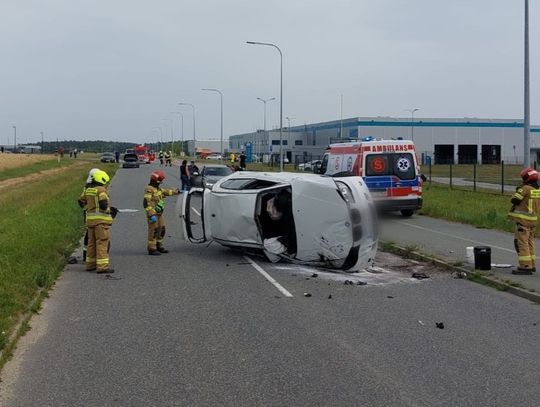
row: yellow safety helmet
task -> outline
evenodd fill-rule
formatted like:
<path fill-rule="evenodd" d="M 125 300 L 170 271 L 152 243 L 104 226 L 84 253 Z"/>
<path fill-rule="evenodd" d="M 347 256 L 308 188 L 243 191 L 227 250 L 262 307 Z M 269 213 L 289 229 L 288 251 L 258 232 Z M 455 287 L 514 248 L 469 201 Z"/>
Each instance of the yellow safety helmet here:
<path fill-rule="evenodd" d="M 110 180 L 110 178 L 108 174 L 105 171 L 99 170 L 93 174 L 93 181 L 97 183 L 102 185 L 106 185 Z"/>
<path fill-rule="evenodd" d="M 89 171 L 88 176 L 86 182 L 88 184 L 92 182 L 93 180 L 93 176 L 97 171 L 101 171 L 97 168 L 93 168 Z"/>

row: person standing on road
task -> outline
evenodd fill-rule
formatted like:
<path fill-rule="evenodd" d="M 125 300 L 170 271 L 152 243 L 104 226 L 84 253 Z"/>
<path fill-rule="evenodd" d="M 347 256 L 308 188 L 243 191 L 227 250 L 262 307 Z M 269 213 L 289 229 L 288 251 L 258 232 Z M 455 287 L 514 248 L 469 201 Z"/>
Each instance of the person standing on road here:
<path fill-rule="evenodd" d="M 511 274 L 526 275 L 530 275 L 536 271 L 535 262 L 535 233 L 540 205 L 540 188 L 538 184 L 539 173 L 532 168 L 526 168 L 519 173 L 524 183 L 517 188 L 511 199 L 512 207 L 508 215 L 510 219 L 514 221 L 516 225 L 514 243 L 518 258 L 518 268 L 513 270 Z"/>
<path fill-rule="evenodd" d="M 88 244 L 86 260 L 86 270 L 101 273 L 113 273 L 114 269 L 110 267 L 108 251 L 109 247 L 109 232 L 113 217 L 116 215 L 117 209 L 110 206 L 110 199 L 107 192 L 106 186 L 110 179 L 107 173 L 101 170 L 97 170 L 92 176 L 92 181 L 79 198 L 79 205 L 85 206 L 86 218 L 86 225 L 88 233 Z"/>
<path fill-rule="evenodd" d="M 180 193 L 179 189 L 165 189 L 160 187 L 165 177 L 163 170 L 155 170 L 151 175 L 149 184 L 145 190 L 143 205 L 147 215 L 148 231 L 147 247 L 149 255 L 158 255 L 169 252 L 164 247 L 163 242 L 166 232 L 163 215 L 165 203 L 163 198 L 167 196 L 177 195 Z"/>
<path fill-rule="evenodd" d="M 191 174 L 187 165 L 187 160 L 183 160 L 181 165 L 180 168 L 181 188 L 182 191 L 186 191 L 189 190 L 190 186 L 190 176 Z"/>
<path fill-rule="evenodd" d="M 244 170 L 246 169 L 246 156 L 243 150 L 240 155 L 239 160 L 240 167 Z"/>
<path fill-rule="evenodd" d="M 160 150 L 158 154 L 158 157 L 160 161 L 160 166 L 163 166 L 164 162 L 164 155 L 163 151 Z"/>
<path fill-rule="evenodd" d="M 165 166 L 167 166 L 167 165 L 172 167 L 172 163 L 171 159 L 172 157 L 172 153 L 171 151 L 167 151 L 166 153 L 165 151 Z"/>
<path fill-rule="evenodd" d="M 88 239 L 88 230 L 86 227 L 86 200 L 83 198 L 86 192 L 86 189 L 92 187 L 93 176 L 97 171 L 101 171 L 97 168 L 93 168 L 89 171 L 85 186 L 78 201 L 79 206 L 84 210 L 83 215 L 84 213 L 85 231 L 85 235 L 83 241 L 83 262 L 86 262 L 87 253 Z"/>

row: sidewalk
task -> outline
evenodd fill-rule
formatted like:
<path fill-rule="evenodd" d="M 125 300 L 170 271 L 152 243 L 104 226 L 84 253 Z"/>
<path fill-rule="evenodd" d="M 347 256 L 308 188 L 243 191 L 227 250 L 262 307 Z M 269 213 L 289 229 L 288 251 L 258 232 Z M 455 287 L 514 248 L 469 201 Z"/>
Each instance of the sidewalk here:
<path fill-rule="evenodd" d="M 408 219 L 404 219 L 396 215 L 390 215 L 382 219 L 380 237 L 382 241 L 393 242 L 402 247 L 409 248 L 440 259 L 450 264 L 461 265 L 472 270 L 472 266 L 468 265 L 466 259 L 466 246 L 491 246 L 491 264 L 511 264 L 511 268 L 502 268 L 492 267 L 493 276 L 501 280 L 520 285 L 529 291 L 540 293 L 540 271 L 535 273 L 531 276 L 520 276 L 511 274 L 511 270 L 516 266 L 517 258 L 513 244 L 513 234 L 489 229 L 479 229 L 472 226 L 416 215 Z M 536 238 L 536 254 L 540 254 L 540 240 Z"/>
<path fill-rule="evenodd" d="M 452 177 L 452 184 L 455 186 L 470 187 L 472 190 L 474 186 L 474 182 L 464 178 L 460 178 Z M 501 192 L 501 184 L 497 184 L 477 181 L 476 186 L 477 189 L 492 189 Z M 432 182 L 435 183 L 444 184 L 448 185 L 450 182 L 450 177 L 432 177 Z M 513 193 L 518 185 L 512 185 L 504 184 L 504 191 L 507 193 Z"/>

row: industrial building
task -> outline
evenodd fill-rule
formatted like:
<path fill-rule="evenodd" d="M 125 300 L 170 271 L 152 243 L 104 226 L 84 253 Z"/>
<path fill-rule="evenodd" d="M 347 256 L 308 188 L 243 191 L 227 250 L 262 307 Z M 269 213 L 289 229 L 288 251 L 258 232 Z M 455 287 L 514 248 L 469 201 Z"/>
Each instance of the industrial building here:
<path fill-rule="evenodd" d="M 292 127 L 282 129 L 284 155 L 292 162 L 305 162 L 311 157 L 320 157 L 329 144 L 343 141 L 358 140 L 368 136 L 384 139 L 412 139 L 415 143 L 417 152 L 423 163 L 430 161 L 435 164 L 499 163 L 503 160 L 508 163 L 524 163 L 524 153 L 523 120 L 514 119 L 490 119 L 468 118 L 439 119 L 435 118 L 413 118 L 371 117 L 358 117 Z M 249 150 L 260 157 L 265 156 L 275 159 L 279 156 L 280 137 L 279 130 L 261 131 L 230 136 L 228 145 L 230 151 Z M 540 162 L 540 126 L 531 126 L 531 162 Z"/>

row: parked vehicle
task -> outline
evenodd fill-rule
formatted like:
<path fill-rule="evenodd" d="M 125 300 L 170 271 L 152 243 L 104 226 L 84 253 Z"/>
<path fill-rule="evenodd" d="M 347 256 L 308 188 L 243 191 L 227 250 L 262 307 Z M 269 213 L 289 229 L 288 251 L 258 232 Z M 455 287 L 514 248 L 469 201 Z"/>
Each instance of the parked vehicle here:
<path fill-rule="evenodd" d="M 199 174 L 191 176 L 191 182 L 193 186 L 198 187 L 212 188 L 215 183 L 222 178 L 232 174 L 233 170 L 229 167 L 225 165 L 215 164 L 211 164 L 207 165 L 204 165 Z"/>
<path fill-rule="evenodd" d="M 114 163 L 115 161 L 115 157 L 114 153 L 110 152 L 104 152 L 100 157 L 100 161 L 106 163 Z"/>
<path fill-rule="evenodd" d="M 314 160 L 312 161 L 311 161 L 304 163 L 298 165 L 298 170 L 305 171 L 313 172 L 315 168 L 321 167 L 320 166 L 322 162 L 321 160 Z"/>
<path fill-rule="evenodd" d="M 138 145 L 134 147 L 133 151 L 137 156 L 139 161 L 143 163 L 149 164 L 155 161 L 155 153 L 151 152 L 150 152 L 148 147 L 144 145 Z"/>
<path fill-rule="evenodd" d="M 205 159 L 212 160 L 222 160 L 222 155 L 218 153 L 211 153 L 207 155 L 206 155 Z"/>
<path fill-rule="evenodd" d="M 139 168 L 139 160 L 137 154 L 133 153 L 125 153 L 123 158 L 123 162 L 122 167 L 125 168 Z"/>
<path fill-rule="evenodd" d="M 329 146 L 317 171 L 318 173 L 335 176 L 348 174 L 363 177 L 378 207 L 383 210 L 392 211 L 400 211 L 403 216 L 408 217 L 422 207 L 422 177 L 416 155 L 414 143 L 409 140 L 375 140 L 368 138 L 358 142 L 333 144 Z"/>
<path fill-rule="evenodd" d="M 216 182 L 212 188 L 192 188 L 183 201 L 182 213 L 184 232 L 187 239 L 195 244 L 213 240 L 225 246 L 263 252 L 272 261 L 283 260 L 295 263 L 347 270 L 365 268 L 374 261 L 377 245 L 377 231 L 375 209 L 365 182 L 359 177 L 333 178 L 313 174 L 285 173 L 237 172 Z"/>

